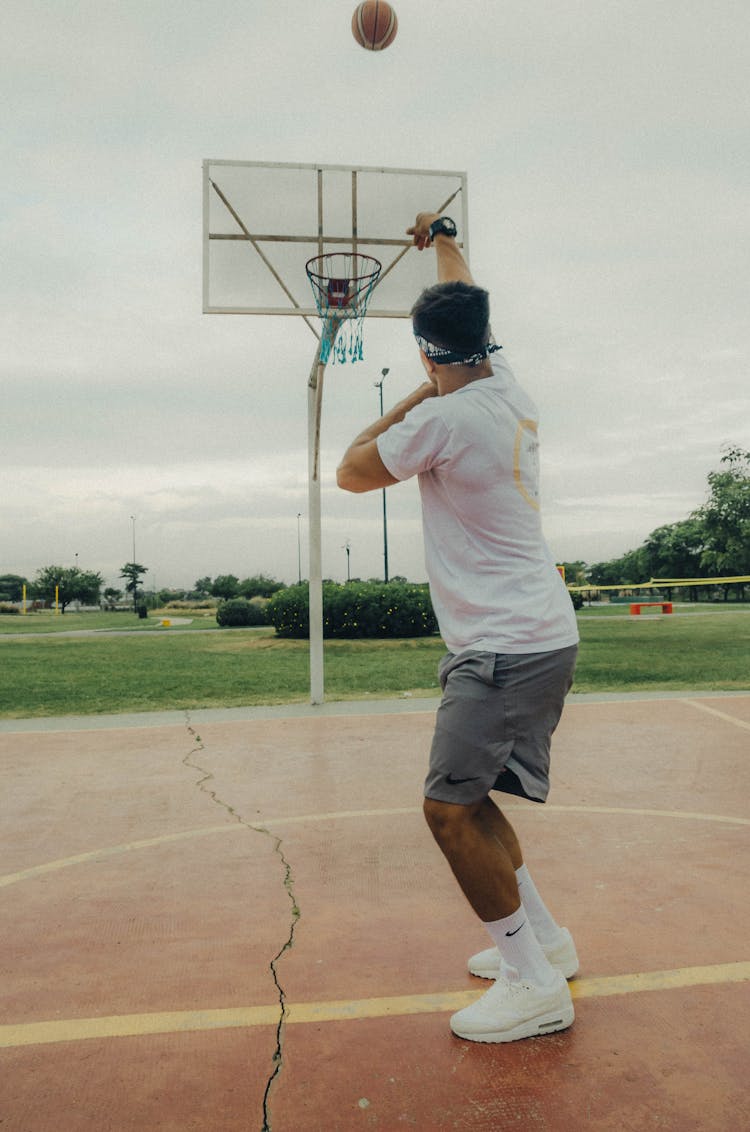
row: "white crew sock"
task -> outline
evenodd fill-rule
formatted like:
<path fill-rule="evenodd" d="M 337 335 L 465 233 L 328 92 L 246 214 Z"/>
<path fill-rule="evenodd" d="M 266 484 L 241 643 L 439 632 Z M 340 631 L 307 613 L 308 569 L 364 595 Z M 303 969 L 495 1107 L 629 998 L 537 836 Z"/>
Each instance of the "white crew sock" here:
<path fill-rule="evenodd" d="M 515 871 L 521 900 L 537 938 L 542 945 L 549 945 L 557 943 L 560 937 L 561 929 L 545 905 L 525 864 Z"/>
<path fill-rule="evenodd" d="M 519 979 L 541 986 L 550 985 L 557 978 L 557 973 L 548 961 L 535 934 L 524 905 L 509 916 L 484 924 L 504 961 L 501 972 L 502 976 L 512 981 Z"/>

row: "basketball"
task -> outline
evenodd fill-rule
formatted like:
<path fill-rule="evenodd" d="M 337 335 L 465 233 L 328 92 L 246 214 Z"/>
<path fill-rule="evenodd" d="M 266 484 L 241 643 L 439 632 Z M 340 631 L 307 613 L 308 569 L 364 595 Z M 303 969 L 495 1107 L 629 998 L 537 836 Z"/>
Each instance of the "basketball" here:
<path fill-rule="evenodd" d="M 368 50 L 377 51 L 387 48 L 394 41 L 398 27 L 398 23 L 395 11 L 386 0 L 364 0 L 356 9 L 352 18 L 352 31 L 355 39 L 360 45 Z"/>

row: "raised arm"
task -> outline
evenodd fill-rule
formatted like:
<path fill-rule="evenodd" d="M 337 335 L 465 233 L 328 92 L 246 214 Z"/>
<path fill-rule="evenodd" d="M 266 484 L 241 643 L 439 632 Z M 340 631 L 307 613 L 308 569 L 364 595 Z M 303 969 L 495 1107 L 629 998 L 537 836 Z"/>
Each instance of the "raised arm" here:
<path fill-rule="evenodd" d="M 422 212 L 417 215 L 414 225 L 407 229 L 407 234 L 412 235 L 414 244 L 420 250 L 434 246 L 437 258 L 437 268 L 438 282 L 451 282 L 458 281 L 470 284 L 474 283 L 471 273 L 455 238 L 439 233 L 431 241 L 429 231 L 430 225 L 442 215 L 440 213 Z"/>

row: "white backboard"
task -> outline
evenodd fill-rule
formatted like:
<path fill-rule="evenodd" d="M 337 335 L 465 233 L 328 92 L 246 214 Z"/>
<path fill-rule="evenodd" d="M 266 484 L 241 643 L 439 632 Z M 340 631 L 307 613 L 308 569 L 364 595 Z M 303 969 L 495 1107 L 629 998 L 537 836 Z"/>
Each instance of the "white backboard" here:
<path fill-rule="evenodd" d="M 367 316 L 406 318 L 421 289 L 434 283 L 434 257 L 418 253 L 405 233 L 419 211 L 438 211 L 451 216 L 458 226 L 458 240 L 468 261 L 467 232 L 468 203 L 466 173 L 459 172 L 323 165 L 204 160 L 203 165 L 203 307 L 204 313 L 270 315 L 287 315 L 318 319 L 304 264 L 312 257 L 330 252 L 353 251 L 375 257 L 382 263 L 381 278 L 371 297 Z"/>

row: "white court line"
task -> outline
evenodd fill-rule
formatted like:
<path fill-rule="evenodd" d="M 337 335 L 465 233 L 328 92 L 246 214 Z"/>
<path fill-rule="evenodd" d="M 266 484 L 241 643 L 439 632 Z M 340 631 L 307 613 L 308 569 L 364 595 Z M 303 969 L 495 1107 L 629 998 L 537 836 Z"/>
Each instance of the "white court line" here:
<path fill-rule="evenodd" d="M 686 698 L 683 702 L 694 708 L 719 718 L 736 726 L 742 729 L 750 731 L 750 723 L 740 719 L 737 717 L 718 710 L 696 700 Z"/>
<path fill-rule="evenodd" d="M 273 828 L 330 821 L 412 815 L 422 815 L 421 806 L 363 810 L 339 811 L 267 819 L 250 824 L 232 822 L 218 826 L 202 827 L 102 848 L 33 866 L 0 877 L 0 888 L 73 866 L 101 860 L 139 850 L 216 834 L 247 832 L 253 830 L 260 832 Z M 503 808 L 508 812 L 521 812 L 528 815 L 551 813 L 601 814 L 659 818 L 716 823 L 732 826 L 750 826 L 750 818 L 736 816 L 696 812 L 617 807 L 562 805 L 546 804 L 535 808 L 509 805 Z"/>

